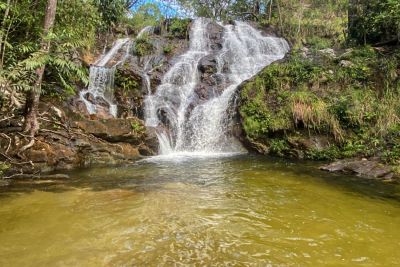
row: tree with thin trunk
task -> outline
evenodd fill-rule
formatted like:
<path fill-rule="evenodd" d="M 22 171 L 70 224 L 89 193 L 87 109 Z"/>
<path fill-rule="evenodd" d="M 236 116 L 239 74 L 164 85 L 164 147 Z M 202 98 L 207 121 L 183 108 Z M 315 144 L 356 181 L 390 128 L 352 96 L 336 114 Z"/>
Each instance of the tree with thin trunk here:
<path fill-rule="evenodd" d="M 31 140 L 29 144 L 22 148 L 23 151 L 30 147 L 34 144 L 34 137 L 39 128 L 38 119 L 37 121 L 39 102 L 40 98 L 41 88 L 43 77 L 45 69 L 45 64 L 35 70 L 36 78 L 35 82 L 32 89 L 28 92 L 26 98 L 25 115 L 25 119 L 24 132 L 29 133 Z M 41 41 L 40 49 L 43 54 L 48 54 L 50 49 L 50 42 L 48 38 L 51 31 L 54 25 L 57 5 L 57 0 L 48 0 L 47 3 L 45 16 L 43 30 L 43 35 Z"/>

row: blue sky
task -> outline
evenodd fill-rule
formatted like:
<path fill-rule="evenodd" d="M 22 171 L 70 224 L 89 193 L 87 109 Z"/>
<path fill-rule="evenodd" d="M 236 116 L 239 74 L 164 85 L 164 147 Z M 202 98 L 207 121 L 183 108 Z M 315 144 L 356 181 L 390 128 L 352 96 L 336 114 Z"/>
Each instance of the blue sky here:
<path fill-rule="evenodd" d="M 136 10 L 141 6 L 145 4 L 150 3 L 157 5 L 163 15 L 167 17 L 174 17 L 178 16 L 179 17 L 183 17 L 187 16 L 181 7 L 173 0 L 161 1 L 163 0 L 142 0 L 132 8 L 134 9 L 132 10 Z"/>

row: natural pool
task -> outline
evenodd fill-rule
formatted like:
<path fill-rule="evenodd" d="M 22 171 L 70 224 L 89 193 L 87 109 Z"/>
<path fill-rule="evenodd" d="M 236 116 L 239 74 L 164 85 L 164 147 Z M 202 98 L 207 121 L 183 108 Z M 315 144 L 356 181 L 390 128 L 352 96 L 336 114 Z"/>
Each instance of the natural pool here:
<path fill-rule="evenodd" d="M 281 161 L 252 156 L 193 158 L 183 157 L 172 158 L 155 158 L 128 166 L 94 168 L 72 171 L 70 180 L 61 182 L 43 181 L 34 184 L 25 181 L 16 183 L 10 187 L 0 189 L 0 266 L 219 266 L 316 266 L 400 266 L 400 190 L 398 186 L 365 180 L 355 177 L 329 174 L 317 170 L 311 163 Z"/>

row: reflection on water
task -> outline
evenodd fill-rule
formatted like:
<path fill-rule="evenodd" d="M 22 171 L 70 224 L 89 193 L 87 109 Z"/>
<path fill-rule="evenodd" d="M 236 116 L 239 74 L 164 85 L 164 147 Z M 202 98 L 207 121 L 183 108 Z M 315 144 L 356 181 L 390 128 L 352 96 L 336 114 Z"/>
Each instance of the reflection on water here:
<path fill-rule="evenodd" d="M 132 166 L 94 168 L 71 172 L 72 180 L 65 182 L 47 182 L 36 184 L 18 183 L 0 193 L 0 266 L 169 266 L 178 264 L 204 266 L 238 266 L 277 264 L 300 266 L 352 266 L 356 265 L 377 266 L 395 266 L 400 264 L 397 254 L 400 246 L 400 196 L 398 187 L 357 178 L 326 174 L 305 163 L 286 162 L 247 156 L 238 156 L 229 158 L 183 158 L 173 160 L 159 159 L 139 162 Z"/>

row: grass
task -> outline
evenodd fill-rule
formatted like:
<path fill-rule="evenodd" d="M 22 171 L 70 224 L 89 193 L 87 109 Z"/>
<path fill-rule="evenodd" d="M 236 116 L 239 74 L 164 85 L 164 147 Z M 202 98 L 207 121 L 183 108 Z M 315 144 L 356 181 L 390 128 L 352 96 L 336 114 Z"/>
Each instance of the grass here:
<path fill-rule="evenodd" d="M 296 145 L 296 139 L 293 143 L 288 136 L 299 134 L 306 138 L 321 134 L 332 138 L 332 143 L 327 147 L 321 149 L 307 148 L 305 152 L 305 157 L 313 159 L 329 159 L 362 156 L 366 157 L 380 155 L 381 159 L 392 164 L 399 164 L 400 152 L 399 144 L 400 140 L 400 79 L 398 74 L 400 69 L 400 49 L 392 51 L 390 55 L 379 53 L 373 48 L 367 46 L 350 49 L 337 58 L 320 57 L 317 53 L 311 58 L 305 58 L 297 51 L 292 51 L 290 56 L 283 62 L 273 63 L 256 76 L 241 87 L 241 100 L 240 111 L 246 135 L 252 140 L 270 147 L 270 152 L 279 155 L 292 155 Z M 341 60 L 351 61 L 351 65 L 345 67 L 340 64 Z M 284 149 L 280 148 L 283 143 L 289 145 Z"/>

